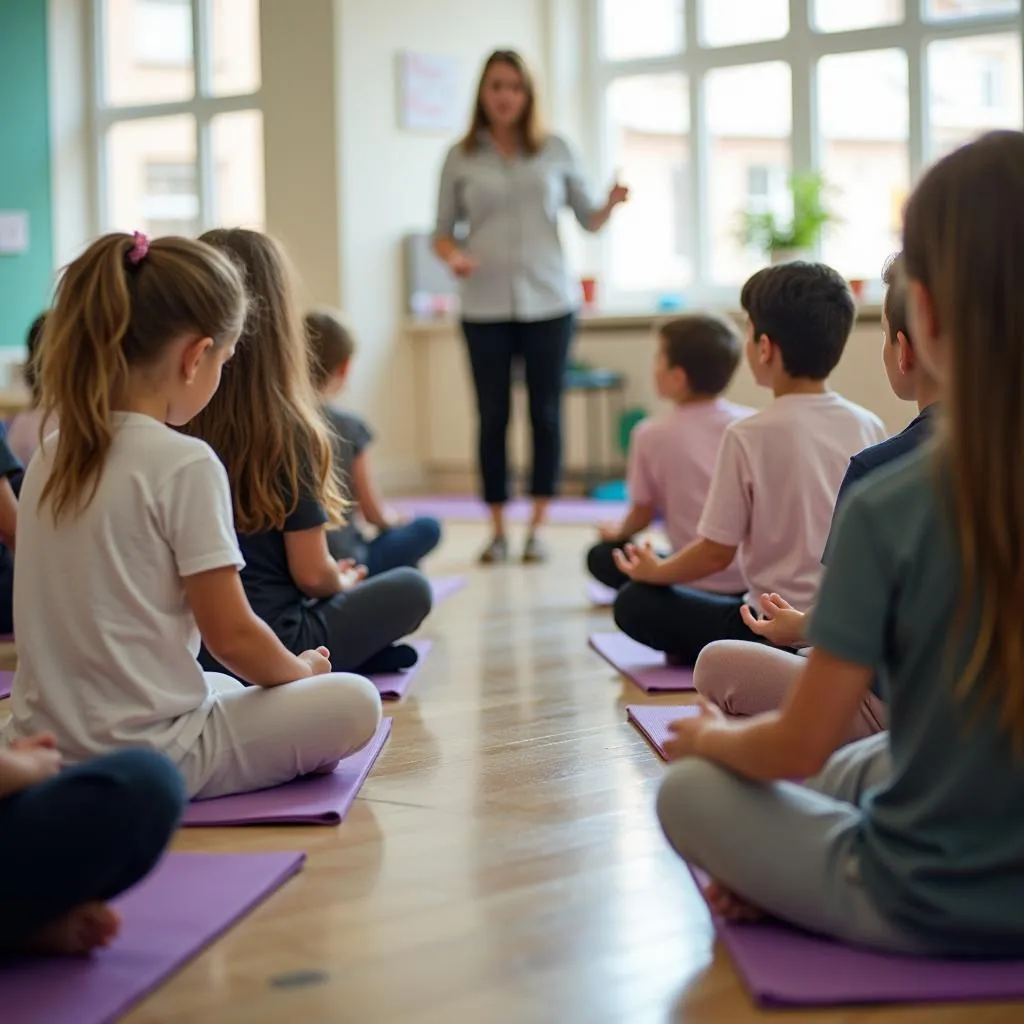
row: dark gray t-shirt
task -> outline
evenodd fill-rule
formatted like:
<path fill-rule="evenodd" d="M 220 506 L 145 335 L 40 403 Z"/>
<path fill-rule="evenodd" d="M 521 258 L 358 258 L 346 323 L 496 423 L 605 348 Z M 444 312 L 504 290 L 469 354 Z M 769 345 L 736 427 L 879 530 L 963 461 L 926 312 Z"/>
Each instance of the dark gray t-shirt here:
<path fill-rule="evenodd" d="M 961 584 L 960 562 L 946 494 L 941 493 L 931 444 L 899 462 L 875 472 L 843 499 L 826 573 L 808 630 L 809 642 L 836 657 L 877 671 L 889 708 L 893 772 L 889 783 L 865 794 L 858 843 L 862 881 L 882 911 L 940 953 L 965 955 L 1022 955 L 1024 944 L 1024 759 L 1014 756 L 1010 738 L 998 723 L 998 711 L 973 696 L 960 700 L 953 691 L 974 636 L 951 644 Z M 1000 681 L 983 678 L 983 690 Z"/>
<path fill-rule="evenodd" d="M 338 477 L 342 483 L 347 498 L 353 501 L 352 480 L 352 471 L 355 460 L 371 443 L 374 435 L 366 422 L 354 414 L 326 406 L 323 410 L 333 432 L 334 461 Z M 345 525 L 330 531 L 329 542 L 332 555 L 338 558 L 353 558 L 361 562 L 366 556 L 366 543 L 354 521 L 355 507 L 348 511 Z"/>

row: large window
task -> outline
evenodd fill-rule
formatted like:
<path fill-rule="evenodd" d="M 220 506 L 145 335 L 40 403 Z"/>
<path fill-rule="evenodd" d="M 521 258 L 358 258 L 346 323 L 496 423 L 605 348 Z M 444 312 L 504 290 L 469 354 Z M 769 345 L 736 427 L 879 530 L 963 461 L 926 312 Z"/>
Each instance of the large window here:
<path fill-rule="evenodd" d="M 259 0 L 93 0 L 97 112 L 95 119 L 100 218 L 102 230 L 141 230 L 153 236 L 172 234 L 195 235 L 214 225 L 262 227 L 264 219 L 264 156 L 259 96 L 260 78 Z"/>
<path fill-rule="evenodd" d="M 594 0 L 585 6 L 595 12 L 592 75 L 601 104 L 596 133 L 605 177 L 618 173 L 634 194 L 602 239 L 603 296 L 610 305 L 630 306 L 687 296 L 723 299 L 769 256 L 747 240 L 745 215 L 771 213 L 783 224 L 792 213 L 792 176 L 820 175 L 833 219 L 813 252 L 852 279 L 876 280 L 887 256 L 899 245 L 902 208 L 912 183 L 928 163 L 987 129 L 1024 127 L 1021 0 Z"/>

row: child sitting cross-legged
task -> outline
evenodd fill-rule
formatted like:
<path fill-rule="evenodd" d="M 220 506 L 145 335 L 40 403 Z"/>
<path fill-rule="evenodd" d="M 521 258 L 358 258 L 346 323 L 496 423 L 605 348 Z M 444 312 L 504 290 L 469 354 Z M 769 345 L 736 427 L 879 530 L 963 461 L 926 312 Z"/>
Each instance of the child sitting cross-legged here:
<path fill-rule="evenodd" d="M 291 653 L 254 612 L 239 574 L 245 563 L 235 533 L 231 495 L 224 467 L 207 444 L 176 431 L 208 405 L 239 345 L 248 310 L 242 275 L 228 257 L 200 241 L 114 233 L 101 237 L 64 270 L 47 323 L 40 367 L 44 421 L 53 409 L 61 410 L 60 430 L 45 439 L 26 472 L 21 494 L 14 573 L 14 623 L 18 641 L 18 663 L 3 740 L 15 747 L 47 733 L 70 765 L 136 747 L 166 754 L 183 775 L 189 796 L 204 798 L 266 788 L 308 773 L 331 771 L 339 760 L 365 747 L 377 730 L 381 712 L 379 693 L 366 678 L 334 672 L 324 644 Z M 222 666 L 252 687 L 221 674 L 203 672 L 197 660 L 201 640 Z M 121 873 L 113 862 L 105 883 L 78 898 L 104 898 Z M 56 845 L 75 861 L 71 842 Z M 73 787 L 68 801 L 89 799 Z M 111 792 L 101 778 L 92 788 Z"/>
<path fill-rule="evenodd" d="M 778 708 L 806 663 L 804 658 L 783 648 L 803 647 L 806 614 L 793 608 L 777 594 L 766 594 L 761 597 L 762 617 L 756 617 L 747 606 L 741 611 L 750 630 L 777 646 L 740 641 L 719 641 L 703 649 L 694 669 L 694 685 L 701 695 L 732 715 L 749 716 Z M 886 291 L 882 307 L 883 345 L 882 359 L 891 388 L 899 398 L 917 403 L 918 415 L 902 432 L 852 457 L 838 495 L 837 514 L 852 485 L 877 469 L 909 454 L 932 437 L 940 386 L 922 362 L 912 342 L 907 311 L 907 287 L 901 253 L 888 262 L 883 274 Z M 887 716 L 877 678 L 855 715 L 845 739 L 854 740 L 884 729 Z M 835 531 L 831 531 L 825 551 L 826 562 Z"/>
<path fill-rule="evenodd" d="M 412 567 L 399 567 L 364 580 L 366 568 L 330 555 L 326 527 L 342 523 L 346 509 L 334 467 L 330 432 L 319 408 L 310 372 L 308 347 L 295 302 L 294 275 L 284 249 L 270 236 L 247 229 L 214 229 L 200 239 L 220 251 L 242 271 L 251 303 L 236 355 L 224 368 L 223 381 L 211 400 L 183 429 L 211 446 L 225 466 L 231 490 L 238 541 L 245 563 L 240 578 L 254 610 L 292 653 L 326 646 L 335 667 L 369 674 L 393 672 L 411 667 L 419 657 L 415 646 L 397 642 L 417 630 L 432 608 L 432 589 L 424 576 Z M 220 671 L 216 652 L 204 648 L 199 659 L 208 671 Z"/>
<path fill-rule="evenodd" d="M 371 466 L 369 448 L 373 440 L 373 432 L 367 423 L 354 413 L 334 407 L 329 403 L 343 391 L 348 380 L 356 347 L 350 331 L 335 314 L 323 310 L 307 313 L 304 324 L 314 382 L 333 433 L 333 447 L 336 473 L 364 522 L 376 529 L 377 535 L 371 539 L 364 536 L 350 514 L 345 523 L 328 531 L 327 538 L 331 555 L 337 559 L 350 559 L 365 566 L 370 577 L 398 567 L 418 567 L 420 561 L 439 545 L 442 528 L 435 518 L 421 516 L 407 522 L 384 504 L 376 487 Z"/>
<path fill-rule="evenodd" d="M 187 798 L 182 778 L 166 756 L 146 749 L 124 750 L 94 758 L 64 770 L 54 735 L 26 735 L 0 751 L 0 874 L 8 881 L 0 891 L 0 959 L 28 954 L 82 955 L 110 944 L 120 930 L 119 916 L 106 902 L 138 883 L 158 862 L 178 826 Z M 53 870 L 57 857 L 61 868 Z"/>
<path fill-rule="evenodd" d="M 780 710 L 737 722 L 706 703 L 697 716 L 674 723 L 666 751 L 675 764 L 661 783 L 657 811 L 667 838 L 679 855 L 713 879 L 705 892 L 718 913 L 746 920 L 764 914 L 851 945 L 904 954 L 991 959 L 1024 956 L 1024 697 L 1024 632 L 1019 619 L 1024 577 L 1024 483 L 1019 451 L 1024 437 L 1024 291 L 1024 133 L 1004 131 L 989 134 L 950 153 L 927 171 L 905 207 L 904 250 L 915 351 L 941 387 L 944 427 L 935 440 L 855 486 L 840 508 L 824 578 L 807 633 L 814 650 Z M 889 730 L 837 749 L 859 704 L 878 675 L 889 706 Z"/>
<path fill-rule="evenodd" d="M 721 395 L 731 381 L 742 357 L 742 340 L 730 322 L 714 316 L 694 314 L 669 320 L 658 327 L 653 376 L 659 397 L 671 403 L 671 408 L 638 424 L 631 437 L 628 461 L 628 488 L 631 506 L 621 522 L 600 527 L 601 541 L 588 551 L 587 564 L 592 577 L 616 591 L 630 581 L 614 563 L 614 553 L 651 525 L 657 512 L 665 517 L 665 529 L 673 551 L 680 551 L 697 539 L 697 528 L 724 431 L 730 424 L 752 414 L 754 410 L 725 400 Z M 699 582 L 701 590 L 737 596 L 745 591 L 745 581 L 737 565 Z"/>
<path fill-rule="evenodd" d="M 659 559 L 650 548 L 631 545 L 614 554 L 618 568 L 633 581 L 619 592 L 614 607 L 616 624 L 632 638 L 666 654 L 672 663 L 692 666 L 705 645 L 721 639 L 758 639 L 741 615 L 745 598 L 698 591 L 693 585 L 730 567 L 737 558 L 750 590 L 747 597 L 759 611 L 759 594 L 775 591 L 800 611 L 813 603 L 821 573 L 821 558 L 839 488 L 851 455 L 887 436 L 878 417 L 827 388 L 827 379 L 839 361 L 854 323 L 855 305 L 846 282 L 836 271 L 822 264 L 797 262 L 763 269 L 745 284 L 740 301 L 748 317 L 747 357 L 758 384 L 771 389 L 775 399 L 767 409 L 730 425 L 725 432 L 695 542 L 667 559 Z"/>

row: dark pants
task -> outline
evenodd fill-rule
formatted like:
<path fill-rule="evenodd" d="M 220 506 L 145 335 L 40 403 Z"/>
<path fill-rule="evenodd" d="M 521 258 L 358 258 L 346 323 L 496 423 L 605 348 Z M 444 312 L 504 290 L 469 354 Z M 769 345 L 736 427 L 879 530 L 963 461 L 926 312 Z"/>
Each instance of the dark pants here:
<path fill-rule="evenodd" d="M 418 628 L 432 609 L 433 593 L 429 581 L 416 569 L 404 567 L 390 570 L 363 581 L 351 589 L 325 599 L 309 599 L 268 623 L 286 648 L 296 655 L 321 646 L 328 647 L 333 670 L 339 672 L 358 672 L 371 659 Z M 204 645 L 198 659 L 203 670 L 236 676 L 231 670 L 217 662 Z"/>
<path fill-rule="evenodd" d="M 145 877 L 158 861 L 178 825 L 188 798 L 177 769 L 162 755 L 146 750 L 126 750 L 94 759 L 62 771 L 59 775 L 0 800 L 0 949 L 8 951 L 43 926 L 85 902 L 110 900 Z"/>
<path fill-rule="evenodd" d="M 669 655 L 680 664 L 692 666 L 703 648 L 714 641 L 731 639 L 764 642 L 741 620 L 740 609 L 744 602 L 742 595 L 719 595 L 681 586 L 664 587 L 631 582 L 620 589 L 614 604 L 614 620 L 622 631 L 638 642 Z"/>
<path fill-rule="evenodd" d="M 556 493 L 561 469 L 562 443 L 561 430 L 563 385 L 565 369 L 574 328 L 574 317 L 570 314 L 556 319 L 532 322 L 463 323 L 476 393 L 479 419 L 479 460 L 484 500 L 489 504 L 503 504 L 508 500 L 507 429 L 510 416 L 513 362 L 520 360 L 523 364 L 529 403 L 533 452 L 530 494 L 536 497 L 552 497 Z"/>
<path fill-rule="evenodd" d="M 394 569 L 364 581 L 351 590 L 314 604 L 313 610 L 323 629 L 306 629 L 293 650 L 295 654 L 322 644 L 330 649 L 332 666 L 335 671 L 358 671 L 368 660 L 415 631 L 431 611 L 433 599 L 432 589 L 427 579 L 417 570 L 406 567 Z M 306 626 L 313 627 L 308 617 Z"/>
<path fill-rule="evenodd" d="M 629 578 L 618 569 L 614 562 L 613 551 L 622 549 L 626 542 L 616 543 L 602 541 L 595 545 L 588 551 L 586 560 L 588 571 L 597 581 L 610 588 L 616 590 L 620 589 L 630 582 Z M 659 551 L 659 557 L 667 557 L 667 553 Z"/>
<path fill-rule="evenodd" d="M 441 526 L 437 519 L 429 517 L 419 517 L 383 532 L 371 541 L 350 545 L 345 533 L 341 531 L 328 532 L 328 543 L 331 554 L 336 559 L 353 558 L 367 566 L 369 576 L 375 576 L 394 568 L 407 567 L 416 568 L 421 560 L 439 545 L 441 537 Z"/>

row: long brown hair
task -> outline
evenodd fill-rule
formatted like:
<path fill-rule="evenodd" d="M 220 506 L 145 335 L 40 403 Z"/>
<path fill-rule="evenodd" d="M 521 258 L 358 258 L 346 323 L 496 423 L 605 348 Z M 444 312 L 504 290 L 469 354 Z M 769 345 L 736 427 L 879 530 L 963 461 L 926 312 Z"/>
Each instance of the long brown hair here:
<path fill-rule="evenodd" d="M 483 101 L 484 85 L 490 70 L 497 64 L 504 64 L 516 71 L 520 76 L 526 97 L 526 102 L 518 124 L 521 146 L 528 155 L 535 155 L 540 149 L 544 140 L 544 131 L 536 94 L 535 78 L 524 58 L 514 50 L 496 50 L 485 61 L 478 83 L 471 122 L 469 127 L 461 142 L 464 153 L 472 154 L 478 150 L 480 133 L 490 128 Z"/>
<path fill-rule="evenodd" d="M 905 216 L 904 255 L 908 280 L 923 287 L 931 302 L 936 332 L 948 348 L 944 401 L 949 431 L 940 442 L 938 467 L 949 488 L 962 572 L 956 638 L 972 637 L 970 650 L 956 686 L 961 699 L 976 694 L 982 702 L 998 708 L 1000 722 L 1019 748 L 1024 746 L 1024 637 L 1019 614 L 1024 596 L 1024 477 L 1019 468 L 1024 440 L 1024 181 L 1024 133 L 995 131 L 945 157 L 926 174 L 909 201 Z"/>
<path fill-rule="evenodd" d="M 239 337 L 245 317 L 246 301 L 241 277 L 231 262 L 209 245 L 175 236 L 154 240 L 140 259 L 134 236 L 115 232 L 101 237 L 65 269 L 58 284 L 53 308 L 47 315 L 38 357 L 44 423 L 53 413 L 59 414 L 60 428 L 50 473 L 41 493 L 41 503 L 49 500 L 54 521 L 82 512 L 94 497 L 114 435 L 112 411 L 125 396 L 132 370 L 145 370 L 157 362 L 170 344 L 187 334 L 211 338 L 216 345 L 231 344 Z"/>
<path fill-rule="evenodd" d="M 323 505 L 332 522 L 341 522 L 345 504 L 334 475 L 330 437 L 312 383 L 304 333 L 295 302 L 292 271 L 283 249 L 272 237 L 247 229 L 217 229 L 204 234 L 201 239 L 230 256 L 241 268 L 250 297 L 249 311 L 234 358 L 224 368 L 221 386 L 211 402 L 185 429 L 189 433 L 206 441 L 216 452 L 226 467 L 232 491 L 236 527 L 244 534 L 282 528 L 303 495 L 313 496 Z"/>

